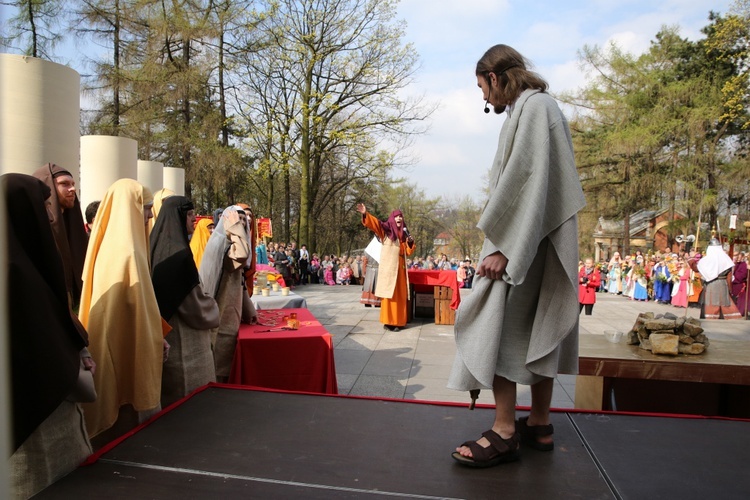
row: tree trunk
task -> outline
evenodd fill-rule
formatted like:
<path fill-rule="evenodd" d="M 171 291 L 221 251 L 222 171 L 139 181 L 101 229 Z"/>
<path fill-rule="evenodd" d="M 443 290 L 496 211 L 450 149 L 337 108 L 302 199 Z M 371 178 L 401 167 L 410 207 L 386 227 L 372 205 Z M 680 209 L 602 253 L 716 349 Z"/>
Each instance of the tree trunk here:
<path fill-rule="evenodd" d="M 121 114 L 120 104 L 120 21 L 121 23 L 120 14 L 119 0 L 115 0 L 115 20 L 113 30 L 113 106 L 113 120 L 114 136 L 120 136 L 120 112 Z"/>
<path fill-rule="evenodd" d="M 300 229 L 299 233 L 301 239 L 310 243 L 310 248 L 314 248 L 312 234 L 310 227 L 313 223 L 310 213 L 311 206 L 310 201 L 310 171 L 311 149 L 310 145 L 311 135 L 311 115 L 310 110 L 312 79 L 312 66 L 309 66 L 305 76 L 304 89 L 301 96 L 302 102 L 302 111 L 300 149 L 300 166 L 301 170 L 300 187 Z"/>
<path fill-rule="evenodd" d="M 227 119 L 224 78 L 225 69 L 224 52 L 224 47 L 225 43 L 224 36 L 224 26 L 222 22 L 220 28 L 218 54 L 218 77 L 219 105 L 221 124 L 222 146 L 227 147 L 229 146 L 229 129 Z"/>
<path fill-rule="evenodd" d="M 623 255 L 630 255 L 630 225 L 631 207 L 630 207 L 632 196 L 630 186 L 630 164 L 626 163 L 625 167 L 624 184 L 627 195 L 626 196 L 626 204 L 624 212 L 623 231 Z"/>
<path fill-rule="evenodd" d="M 38 57 L 38 45 L 37 40 L 38 36 L 36 31 L 35 16 L 33 8 L 34 2 L 29 0 L 27 4 L 32 41 L 32 57 Z"/>

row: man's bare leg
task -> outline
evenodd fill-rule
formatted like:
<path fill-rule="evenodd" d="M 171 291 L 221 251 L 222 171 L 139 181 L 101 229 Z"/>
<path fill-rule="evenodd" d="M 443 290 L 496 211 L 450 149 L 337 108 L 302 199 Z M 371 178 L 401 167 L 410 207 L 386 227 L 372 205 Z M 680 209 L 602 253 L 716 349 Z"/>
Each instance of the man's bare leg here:
<path fill-rule="evenodd" d="M 504 439 L 510 439 L 515 433 L 515 414 L 516 392 L 516 383 L 495 375 L 493 383 L 493 394 L 496 405 L 496 414 L 492 429 Z M 471 451 L 467 446 L 462 446 L 455 449 L 463 456 L 468 457 L 472 457 Z M 490 445 L 489 441 L 483 437 L 476 442 L 481 446 L 486 447 Z"/>
<path fill-rule="evenodd" d="M 550 408 L 554 385 L 554 378 L 549 378 L 531 386 L 531 396 L 532 400 L 531 409 L 527 423 L 529 426 L 546 425 L 550 423 Z M 553 442 L 553 436 L 536 437 L 538 442 L 547 444 Z"/>

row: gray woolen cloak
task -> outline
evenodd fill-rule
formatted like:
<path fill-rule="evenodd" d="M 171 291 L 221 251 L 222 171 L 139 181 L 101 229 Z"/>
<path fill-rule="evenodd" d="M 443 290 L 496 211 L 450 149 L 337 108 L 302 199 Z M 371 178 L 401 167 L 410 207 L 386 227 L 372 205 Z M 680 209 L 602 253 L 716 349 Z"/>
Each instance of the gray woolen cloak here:
<path fill-rule="evenodd" d="M 497 151 L 490 175 L 490 197 L 477 226 L 486 234 L 480 260 L 498 250 L 509 259 L 502 281 L 475 276 L 471 293 L 463 300 L 456 314 L 455 329 L 457 352 L 447 387 L 459 390 L 492 388 L 495 373 L 525 385 L 559 373 L 578 373 L 578 301 L 577 278 L 578 251 L 577 212 L 586 205 L 574 160 L 572 142 L 567 121 L 552 97 L 537 90 L 526 90 L 520 95 L 502 128 Z M 521 313 L 515 304 L 524 304 L 526 308 Z M 504 350 L 515 354 L 503 356 Z"/>

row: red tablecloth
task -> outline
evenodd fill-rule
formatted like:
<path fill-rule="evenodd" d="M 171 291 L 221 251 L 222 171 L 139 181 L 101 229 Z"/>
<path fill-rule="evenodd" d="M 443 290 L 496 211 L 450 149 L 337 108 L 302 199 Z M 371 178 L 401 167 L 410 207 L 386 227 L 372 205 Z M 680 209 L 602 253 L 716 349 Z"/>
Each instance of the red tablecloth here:
<path fill-rule="evenodd" d="M 453 289 L 452 297 L 450 305 L 451 309 L 457 309 L 460 303 L 460 289 L 457 280 L 457 272 L 450 270 L 439 271 L 431 270 L 407 270 L 410 284 L 440 286 L 449 287 Z"/>
<path fill-rule="evenodd" d="M 258 311 L 260 323 L 275 323 L 273 324 L 241 325 L 230 376 L 230 383 L 276 389 L 333 394 L 338 394 L 332 339 L 331 335 L 307 309 L 280 309 Z M 266 331 L 284 326 L 282 317 L 291 313 L 296 313 L 301 326 L 298 330 Z"/>

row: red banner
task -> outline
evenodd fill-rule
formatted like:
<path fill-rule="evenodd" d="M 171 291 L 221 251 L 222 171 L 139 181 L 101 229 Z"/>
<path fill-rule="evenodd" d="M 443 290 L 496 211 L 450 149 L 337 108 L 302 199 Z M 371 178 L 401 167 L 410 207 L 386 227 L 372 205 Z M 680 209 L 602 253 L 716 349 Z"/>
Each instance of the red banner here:
<path fill-rule="evenodd" d="M 266 238 L 264 237 L 273 238 L 272 225 L 270 218 L 258 218 L 257 221 L 258 234 L 258 238 Z"/>

